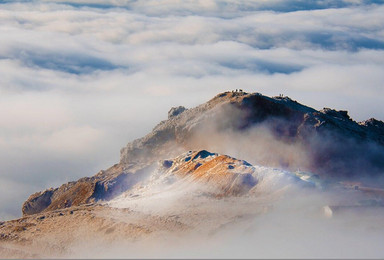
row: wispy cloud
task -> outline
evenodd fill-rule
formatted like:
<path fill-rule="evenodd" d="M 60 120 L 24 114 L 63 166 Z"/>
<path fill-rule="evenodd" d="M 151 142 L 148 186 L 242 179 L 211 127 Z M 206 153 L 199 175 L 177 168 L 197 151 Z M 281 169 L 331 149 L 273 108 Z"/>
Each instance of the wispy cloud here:
<path fill-rule="evenodd" d="M 181 1 L 174 0 L 148 1 L 116 0 L 52 1 L 3 1 L 0 5 L 0 142 L 2 179 L 30 193 L 64 181 L 91 174 L 118 161 L 119 150 L 125 143 L 146 133 L 159 121 L 165 118 L 169 107 L 177 105 L 194 106 L 207 100 L 220 91 L 238 88 L 273 95 L 284 93 L 306 104 L 320 108 L 326 106 L 349 110 L 352 117 L 360 121 L 371 116 L 384 119 L 382 96 L 384 60 L 384 5 L 379 1 L 350 0 L 326 1 L 279 0 L 267 1 L 239 1 L 235 0 Z M 25 197 L 8 198 L 0 208 L 1 214 L 15 214 Z M 3 189 L 2 195 L 10 191 Z"/>

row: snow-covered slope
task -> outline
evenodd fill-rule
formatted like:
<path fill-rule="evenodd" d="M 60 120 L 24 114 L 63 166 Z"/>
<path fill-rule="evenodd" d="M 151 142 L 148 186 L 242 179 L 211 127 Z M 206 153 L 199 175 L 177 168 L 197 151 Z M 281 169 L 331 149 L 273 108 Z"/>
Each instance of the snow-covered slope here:
<path fill-rule="evenodd" d="M 147 135 L 128 144 L 122 149 L 119 163 L 91 177 L 87 177 L 50 189 L 32 194 L 22 206 L 23 216 L 112 199 L 124 192 L 128 192 L 143 179 L 143 171 L 151 175 L 148 167 L 157 161 L 176 156 L 189 150 L 199 150 L 204 149 L 241 158 L 253 164 L 257 174 L 247 174 L 245 167 L 236 166 L 236 170 L 223 168 L 228 167 L 235 167 L 227 164 L 228 158 L 218 156 L 210 163 L 217 166 L 213 168 L 204 160 L 205 166 L 196 168 L 193 177 L 212 184 L 221 190 L 222 195 L 231 194 L 241 194 L 248 191 L 261 177 L 264 181 L 257 186 L 256 190 L 261 188 L 272 175 L 268 188 L 274 183 L 279 183 L 279 175 L 288 176 L 278 171 L 262 178 L 262 172 L 270 172 L 270 168 L 258 168 L 257 165 L 281 168 L 294 172 L 300 169 L 305 172 L 313 172 L 312 176 L 318 176 L 330 182 L 349 181 L 366 182 L 370 185 L 376 186 L 383 174 L 384 149 L 383 122 L 372 119 L 359 124 L 351 119 L 346 111 L 327 109 L 319 111 L 301 104 L 287 97 L 269 97 L 256 93 L 246 93 L 242 91 L 232 91 L 219 94 L 209 101 L 194 108 L 187 109 L 183 107 L 172 108 L 168 115 L 168 119 L 161 122 Z M 192 169 L 185 172 L 171 166 L 169 171 L 181 177 Z M 194 160 L 190 164 L 186 163 L 185 167 L 198 167 Z M 217 171 L 217 175 L 204 173 L 206 168 L 211 168 L 210 173 Z M 315 183 L 319 180 L 311 178 Z"/>
<path fill-rule="evenodd" d="M 365 215 L 360 214 L 363 207 L 359 207 L 356 216 L 355 207 L 336 207 L 331 205 L 360 205 L 355 203 L 366 197 L 360 190 L 351 189 L 338 191 L 318 189 L 320 182 L 315 176 L 304 172 L 294 173 L 279 169 L 255 165 L 226 155 L 200 150 L 186 152 L 174 158 L 160 161 L 154 166 L 132 173 L 127 173 L 127 178 L 121 180 L 121 185 L 129 188 L 118 196 L 111 199 L 89 204 L 53 210 L 26 216 L 17 220 L 0 223 L 0 235 L 2 239 L 0 246 L 0 253 L 5 257 L 54 258 L 58 257 L 71 258 L 141 258 L 145 257 L 158 258 L 219 258 L 224 256 L 230 258 L 255 257 L 312 257 L 314 250 L 323 257 L 333 257 L 327 249 L 337 244 L 337 248 L 350 248 L 350 244 L 345 245 L 341 239 L 335 242 L 328 240 L 328 236 L 345 237 L 344 231 L 352 230 L 347 237 L 357 237 L 350 243 L 360 242 L 359 236 L 366 237 L 360 247 L 376 251 L 383 246 L 370 243 L 384 239 L 383 233 L 377 233 L 365 230 L 384 230 L 384 221 L 376 216 L 382 215 L 383 207 L 364 207 Z M 357 246 L 347 254 L 338 254 L 342 256 L 355 257 L 360 252 Z M 352 212 L 352 216 L 340 218 L 336 216 L 345 213 L 345 209 Z M 302 249 L 304 243 L 309 250 Z"/>
<path fill-rule="evenodd" d="M 298 177 L 293 173 L 283 170 L 260 166 L 254 166 L 243 160 L 239 160 L 229 156 L 209 152 L 205 150 L 200 151 L 189 151 L 173 159 L 164 160 L 158 163 L 158 168 L 149 174 L 147 178 L 136 184 L 133 188 L 107 203 L 109 206 L 121 208 L 133 208 L 140 211 L 144 210 L 167 209 L 168 212 L 171 207 L 180 207 L 178 201 L 185 205 L 190 202 L 203 197 L 207 200 L 211 199 L 215 200 L 219 198 L 263 196 L 280 193 L 300 187 L 314 187 Z"/>

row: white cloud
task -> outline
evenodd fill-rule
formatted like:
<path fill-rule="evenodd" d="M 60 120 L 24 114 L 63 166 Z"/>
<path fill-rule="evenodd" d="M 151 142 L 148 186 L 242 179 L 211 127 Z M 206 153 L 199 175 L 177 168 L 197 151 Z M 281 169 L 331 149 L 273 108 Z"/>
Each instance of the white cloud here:
<path fill-rule="evenodd" d="M 22 185 L 29 193 L 86 175 L 90 175 L 118 161 L 119 150 L 126 142 L 146 134 L 159 121 L 165 119 L 169 108 L 176 105 L 194 106 L 211 98 L 220 91 L 238 88 L 273 95 L 284 93 L 301 102 L 319 108 L 326 106 L 350 110 L 351 116 L 358 120 L 373 116 L 384 119 L 384 106 L 381 99 L 382 94 L 384 59 L 384 6 L 378 1 L 305 1 L 298 0 L 248 1 L 229 0 L 219 1 L 170 1 L 80 0 L 52 1 L 5 1 L 0 6 L 0 42 L 0 158 L 1 176 L 4 180 Z M 2 208 L 3 212 L 20 207 L 21 198 Z"/>

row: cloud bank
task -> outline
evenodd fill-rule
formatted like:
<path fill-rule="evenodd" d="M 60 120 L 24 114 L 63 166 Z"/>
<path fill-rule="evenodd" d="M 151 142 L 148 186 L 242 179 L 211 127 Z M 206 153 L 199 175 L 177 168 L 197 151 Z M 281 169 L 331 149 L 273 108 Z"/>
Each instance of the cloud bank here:
<path fill-rule="evenodd" d="M 384 120 L 384 105 L 382 101 L 384 73 L 384 5 L 379 1 L 358 0 L 318 1 L 289 0 L 257 1 L 216 0 L 200 1 L 163 0 L 159 1 L 105 0 L 41 1 L 1 1 L 0 6 L 0 64 L 0 181 L 5 188 L 1 188 L 0 219 L 20 216 L 20 204 L 30 193 L 88 175 L 92 175 L 118 161 L 119 149 L 128 142 L 147 133 L 157 122 L 165 118 L 170 106 L 183 105 L 189 107 L 205 102 L 219 92 L 237 88 L 269 95 L 287 94 L 300 102 L 320 109 L 324 106 L 349 110 L 351 117 L 358 121 L 373 117 Z"/>

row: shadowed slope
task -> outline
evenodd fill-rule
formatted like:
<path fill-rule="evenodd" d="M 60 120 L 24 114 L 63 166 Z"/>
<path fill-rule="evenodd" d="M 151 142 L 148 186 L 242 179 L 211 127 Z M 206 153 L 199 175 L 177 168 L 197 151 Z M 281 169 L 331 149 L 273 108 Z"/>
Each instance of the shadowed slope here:
<path fill-rule="evenodd" d="M 142 178 L 157 161 L 176 156 L 186 151 L 205 149 L 245 159 L 253 164 L 282 168 L 292 171 L 300 170 L 318 174 L 321 178 L 336 181 L 352 179 L 377 184 L 383 179 L 384 165 L 384 123 L 374 119 L 359 123 L 352 120 L 346 111 L 338 111 L 327 108 L 319 111 L 301 104 L 287 97 L 267 97 L 257 93 L 248 93 L 241 91 L 232 91 L 219 94 L 208 102 L 189 110 L 182 107 L 172 108 L 168 114 L 169 118 L 161 122 L 147 135 L 130 143 L 121 150 L 120 163 L 96 175 L 65 184 L 60 187 L 33 194 L 23 205 L 23 214 L 26 215 L 94 202 L 98 200 L 109 200 L 128 190 L 138 183 Z M 224 169 L 228 163 L 225 159 L 219 157 L 210 163 L 227 178 L 238 178 L 231 175 L 225 175 Z M 217 178 L 206 174 L 206 168 L 195 165 L 194 175 L 217 183 Z M 229 193 L 234 192 L 227 186 L 224 190 Z"/>

